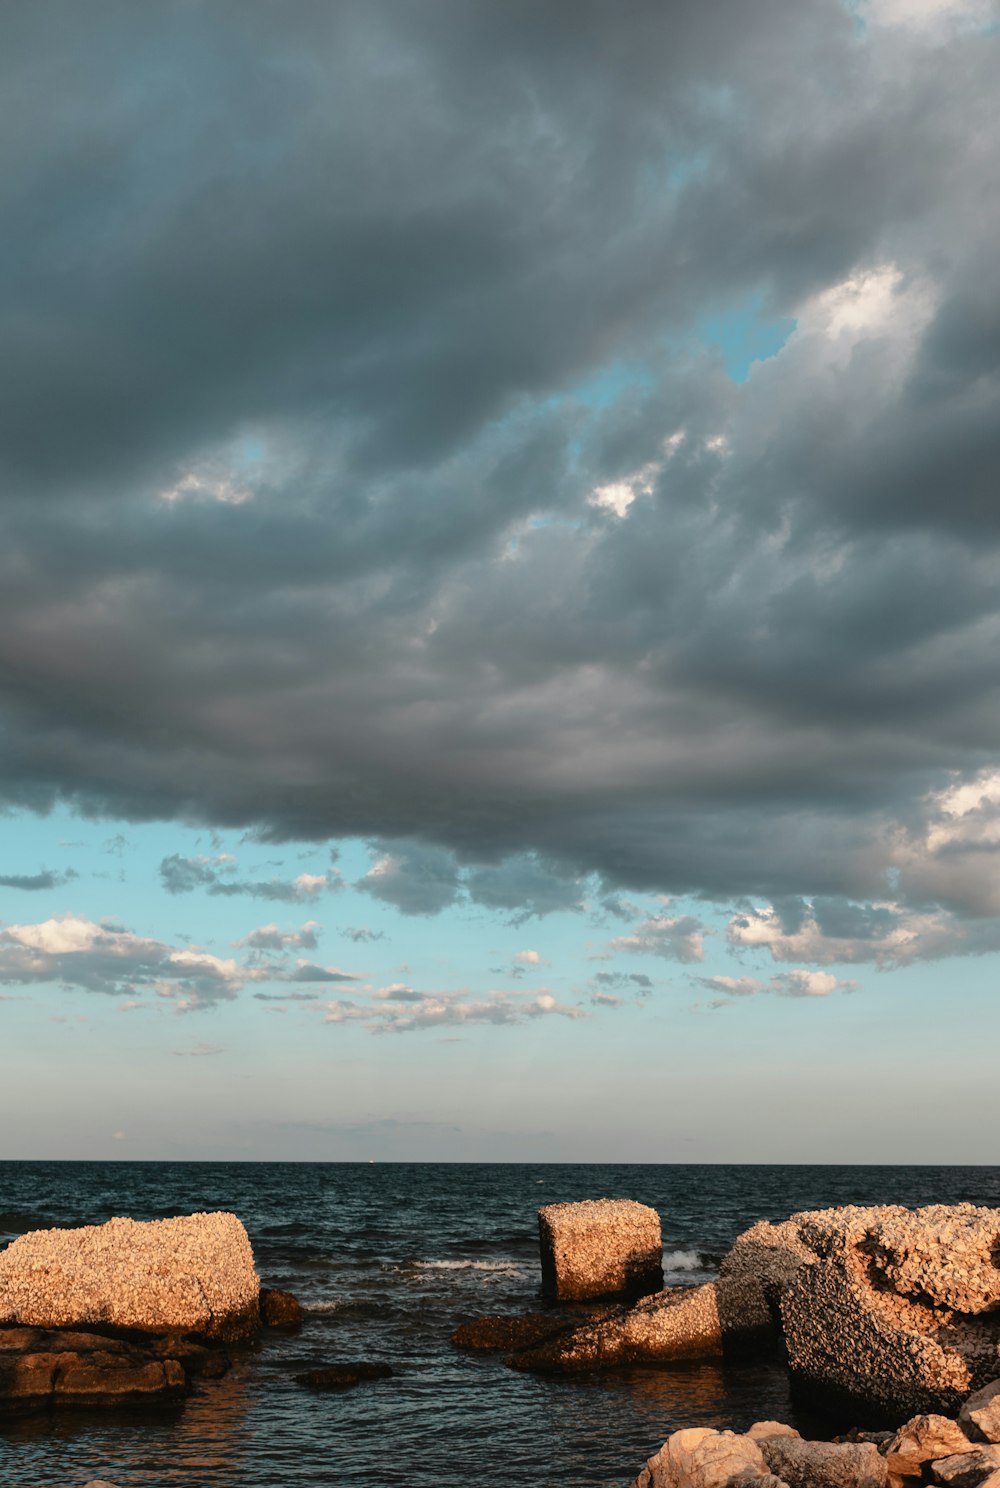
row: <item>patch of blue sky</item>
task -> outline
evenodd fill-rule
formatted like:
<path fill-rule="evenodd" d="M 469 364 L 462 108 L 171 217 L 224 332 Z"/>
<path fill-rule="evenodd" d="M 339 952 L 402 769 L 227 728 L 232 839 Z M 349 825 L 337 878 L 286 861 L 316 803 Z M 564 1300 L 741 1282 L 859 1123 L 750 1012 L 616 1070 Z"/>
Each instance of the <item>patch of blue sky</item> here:
<path fill-rule="evenodd" d="M 758 293 L 742 304 L 703 319 L 697 329 L 699 339 L 718 350 L 722 357 L 726 372 L 733 382 L 742 383 L 747 379 L 754 364 L 778 355 L 796 328 L 797 321 L 789 316 L 770 320 L 763 312 L 763 296 Z"/>

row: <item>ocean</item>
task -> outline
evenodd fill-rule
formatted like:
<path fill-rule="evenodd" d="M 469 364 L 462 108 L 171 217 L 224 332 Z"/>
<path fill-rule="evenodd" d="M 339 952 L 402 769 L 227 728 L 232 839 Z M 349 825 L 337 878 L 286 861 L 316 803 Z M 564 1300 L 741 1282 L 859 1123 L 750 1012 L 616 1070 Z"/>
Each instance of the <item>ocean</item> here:
<path fill-rule="evenodd" d="M 460 1354 L 448 1341 L 457 1324 L 484 1314 L 538 1308 L 539 1273 L 536 1210 L 543 1203 L 601 1197 L 631 1198 L 654 1206 L 663 1218 L 666 1283 L 694 1283 L 710 1278 L 734 1236 L 758 1219 L 780 1220 L 796 1210 L 844 1204 L 970 1202 L 1000 1207 L 1000 1168 L 839 1166 L 168 1163 L 0 1162 L 0 1248 L 28 1229 L 99 1223 L 117 1214 L 146 1219 L 217 1209 L 233 1210 L 248 1228 L 262 1281 L 293 1291 L 309 1312 L 300 1335 L 269 1335 L 222 1380 L 201 1382 L 183 1407 L 132 1413 L 69 1412 L 0 1423 L 0 1488 L 77 1488 L 96 1477 L 126 1488 L 476 1488 L 624 1488 L 671 1431 L 694 1423 L 743 1429 L 761 1417 L 788 1420 L 820 1436 L 837 1428 L 798 1412 L 779 1357 L 642 1370 L 572 1381 L 530 1376 L 508 1370 L 499 1356 Z M 389 1364 L 394 1376 L 340 1394 L 312 1395 L 290 1378 L 304 1368 L 358 1359 Z"/>

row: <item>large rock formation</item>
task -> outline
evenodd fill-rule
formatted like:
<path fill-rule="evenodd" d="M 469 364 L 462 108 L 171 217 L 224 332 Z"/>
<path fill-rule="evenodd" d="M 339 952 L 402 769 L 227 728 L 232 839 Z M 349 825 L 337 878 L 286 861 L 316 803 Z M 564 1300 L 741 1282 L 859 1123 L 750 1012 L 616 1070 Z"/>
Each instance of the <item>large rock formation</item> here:
<path fill-rule="evenodd" d="M 553 1300 L 565 1302 L 620 1295 L 641 1296 L 658 1291 L 663 1286 L 661 1225 L 658 1213 L 647 1206 L 631 1201 L 605 1199 L 544 1206 L 538 1210 L 543 1293 Z"/>
<path fill-rule="evenodd" d="M 119 1217 L 103 1225 L 75 1229 L 29 1232 L 0 1253 L 0 1325 L 16 1324 L 44 1328 L 104 1327 L 148 1334 L 180 1333 L 216 1340 L 235 1340 L 251 1336 L 259 1325 L 259 1282 L 247 1233 L 233 1214 L 218 1212 L 143 1223 Z"/>
<path fill-rule="evenodd" d="M 912 1212 L 899 1208 L 847 1208 L 798 1214 L 791 1220 L 811 1254 L 785 1286 L 780 1303 L 790 1370 L 801 1381 L 827 1395 L 837 1393 L 897 1419 L 913 1412 L 953 1411 L 970 1391 L 1000 1376 L 1000 1274 L 1000 1211 L 963 1206 L 933 1206 Z"/>

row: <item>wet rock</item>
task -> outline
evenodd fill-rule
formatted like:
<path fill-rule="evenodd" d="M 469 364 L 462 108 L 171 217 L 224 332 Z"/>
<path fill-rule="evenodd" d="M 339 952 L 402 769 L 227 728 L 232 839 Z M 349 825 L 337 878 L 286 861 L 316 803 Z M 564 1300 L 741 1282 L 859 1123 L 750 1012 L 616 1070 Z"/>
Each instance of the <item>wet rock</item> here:
<path fill-rule="evenodd" d="M 267 1327 L 289 1329 L 301 1327 L 304 1321 L 305 1313 L 300 1303 L 291 1293 L 277 1288 L 262 1288 L 260 1292 L 260 1314 L 262 1323 Z"/>
<path fill-rule="evenodd" d="M 543 1293 L 555 1301 L 578 1301 L 618 1295 L 639 1296 L 657 1292 L 663 1286 L 661 1225 L 659 1215 L 652 1208 L 632 1201 L 606 1199 L 544 1206 L 538 1212 Z"/>
<path fill-rule="evenodd" d="M 0 1334 L 0 1416 L 20 1416 L 56 1407 L 89 1406 L 115 1406 L 179 1401 L 187 1392 L 188 1382 L 184 1367 L 177 1358 L 158 1358 L 136 1346 L 98 1336 L 29 1330 L 3 1330 Z"/>
<path fill-rule="evenodd" d="M 533 1346 L 568 1330 L 572 1325 L 546 1314 L 532 1313 L 518 1316 L 492 1315 L 463 1324 L 451 1336 L 451 1342 L 459 1348 L 471 1351 L 512 1351 Z"/>
<path fill-rule="evenodd" d="M 768 1468 L 759 1448 L 750 1438 L 707 1428 L 688 1428 L 672 1434 L 634 1482 L 631 1488 L 724 1488 L 735 1479 L 751 1478 L 763 1488 Z"/>
<path fill-rule="evenodd" d="M 968 1450 L 968 1439 L 955 1421 L 937 1414 L 924 1414 L 907 1421 L 889 1440 L 884 1453 L 889 1471 L 898 1476 L 920 1477 L 925 1463 Z"/>
<path fill-rule="evenodd" d="M 964 1402 L 959 1415 L 960 1423 L 964 1425 L 972 1437 L 992 1443 L 1000 1443 L 1000 1380 L 996 1380 L 973 1394 Z"/>
<path fill-rule="evenodd" d="M 758 1440 L 758 1445 L 769 1470 L 792 1488 L 886 1488 L 888 1477 L 886 1461 L 871 1442 L 855 1444 L 807 1441 L 785 1435 L 777 1435 Z"/>
<path fill-rule="evenodd" d="M 509 1360 L 512 1367 L 533 1372 L 572 1373 L 639 1364 L 659 1364 L 680 1359 L 718 1355 L 723 1350 L 715 1287 L 710 1283 L 700 1287 L 669 1289 L 632 1307 L 564 1332 L 532 1348 L 525 1349 Z"/>
<path fill-rule="evenodd" d="M 259 1324 L 259 1285 L 247 1232 L 234 1214 L 213 1213 L 143 1223 L 119 1217 L 103 1225 L 64 1230 L 37 1231 L 21 1236 L 0 1253 L 0 1323 L 58 1328 L 100 1325 L 152 1334 L 176 1332 L 228 1340 L 249 1337 Z"/>
<path fill-rule="evenodd" d="M 295 1382 L 307 1388 L 318 1391 L 347 1389 L 355 1386 L 362 1382 L 391 1377 L 393 1372 L 389 1366 L 370 1363 L 353 1363 L 349 1364 L 322 1367 L 294 1375 Z"/>

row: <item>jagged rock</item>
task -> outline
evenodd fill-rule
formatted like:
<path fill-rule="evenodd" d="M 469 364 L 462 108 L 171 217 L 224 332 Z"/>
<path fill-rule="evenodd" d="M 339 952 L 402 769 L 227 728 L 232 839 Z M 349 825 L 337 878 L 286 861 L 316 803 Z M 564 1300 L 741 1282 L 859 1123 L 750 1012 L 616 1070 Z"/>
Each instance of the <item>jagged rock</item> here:
<path fill-rule="evenodd" d="M 889 1471 L 898 1476 L 921 1476 L 924 1464 L 968 1449 L 968 1439 L 955 1421 L 937 1414 L 925 1414 L 913 1418 L 897 1430 L 888 1443 L 884 1454 Z"/>
<path fill-rule="evenodd" d="M 352 1363 L 347 1365 L 326 1366 L 294 1375 L 295 1382 L 313 1390 L 337 1390 L 350 1388 L 362 1382 L 392 1377 L 393 1371 L 389 1366 L 383 1364 L 363 1363 Z"/>
<path fill-rule="evenodd" d="M 1000 1307 L 1000 1210 L 961 1204 L 952 1206 L 936 1205 L 912 1211 L 897 1207 L 882 1209 L 866 1231 L 871 1259 L 895 1292 L 972 1316 Z"/>
<path fill-rule="evenodd" d="M 976 1488 L 1000 1469 L 1000 1447 L 988 1445 L 936 1460 L 931 1464 L 935 1479 L 949 1488 Z"/>
<path fill-rule="evenodd" d="M 911 1250 L 903 1242 L 905 1210 L 848 1208 L 793 1215 L 801 1240 L 814 1252 L 813 1260 L 802 1263 L 781 1296 L 781 1313 L 792 1374 L 827 1395 L 832 1391 L 896 1417 L 956 1410 L 967 1393 L 1000 1373 L 1000 1315 L 969 1315 L 898 1294 L 890 1288 L 893 1274 L 915 1287 L 917 1277 L 940 1292 L 960 1289 L 940 1260 L 931 1238 L 952 1236 L 955 1228 L 941 1215 L 952 1212 L 938 1206 L 913 1213 L 915 1241 Z M 983 1244 L 989 1231 L 980 1217 L 993 1211 L 971 1210 L 976 1219 L 958 1228 L 967 1246 L 976 1235 Z M 976 1296 L 983 1297 L 986 1286 L 976 1282 Z M 973 1206 L 957 1206 L 963 1213 Z"/>
<path fill-rule="evenodd" d="M 663 1286 L 661 1225 L 659 1215 L 652 1208 L 632 1201 L 605 1199 L 543 1206 L 538 1212 L 543 1293 L 555 1301 L 579 1301 L 617 1295 L 641 1296 L 658 1291 Z"/>
<path fill-rule="evenodd" d="M 291 1293 L 277 1288 L 261 1288 L 259 1301 L 261 1321 L 265 1326 L 273 1328 L 297 1328 L 302 1326 L 305 1316 L 302 1306 Z"/>
<path fill-rule="evenodd" d="M 656 1364 L 684 1358 L 712 1356 L 722 1352 L 722 1337 L 714 1284 L 709 1283 L 699 1287 L 667 1290 L 640 1302 L 633 1307 L 561 1333 L 535 1347 L 523 1350 L 509 1361 L 514 1368 L 536 1372 L 572 1373 L 633 1364 Z"/>
<path fill-rule="evenodd" d="M 216 1340 L 249 1337 L 259 1324 L 259 1285 L 247 1232 L 235 1215 L 219 1212 L 143 1223 L 123 1218 L 78 1229 L 38 1231 L 21 1236 L 0 1253 L 0 1324 L 21 1324 L 52 1328 L 103 1325 L 146 1333 L 187 1332 Z"/>
<path fill-rule="evenodd" d="M 510 1351 L 534 1346 L 560 1333 L 565 1332 L 573 1325 L 547 1314 L 531 1313 L 518 1316 L 492 1315 L 463 1324 L 451 1336 L 451 1342 L 457 1347 L 472 1351 Z"/>
<path fill-rule="evenodd" d="M 733 1479 L 751 1477 L 763 1488 L 768 1470 L 760 1449 L 750 1438 L 707 1428 L 689 1428 L 673 1433 L 647 1464 L 631 1488 L 725 1488 Z"/>
<path fill-rule="evenodd" d="M 886 1462 L 872 1443 L 840 1443 L 808 1441 L 782 1434 L 760 1439 L 758 1445 L 769 1470 L 793 1488 L 886 1488 L 888 1475 Z"/>
<path fill-rule="evenodd" d="M 968 1397 L 961 1408 L 959 1419 L 976 1438 L 992 1443 L 1000 1443 L 1000 1380 L 996 1380 Z"/>

